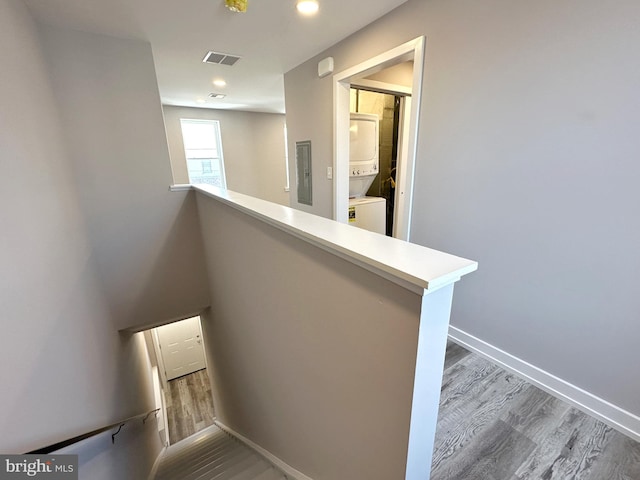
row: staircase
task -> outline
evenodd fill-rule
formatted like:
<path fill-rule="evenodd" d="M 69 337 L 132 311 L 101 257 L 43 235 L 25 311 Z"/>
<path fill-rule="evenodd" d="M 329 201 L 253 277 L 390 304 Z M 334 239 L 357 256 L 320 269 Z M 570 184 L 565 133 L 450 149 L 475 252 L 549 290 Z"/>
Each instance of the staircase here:
<path fill-rule="evenodd" d="M 205 429 L 198 433 L 167 448 L 159 464 L 155 480 L 287 480 L 287 476 L 280 470 L 266 460 L 260 455 L 215 425 Z"/>

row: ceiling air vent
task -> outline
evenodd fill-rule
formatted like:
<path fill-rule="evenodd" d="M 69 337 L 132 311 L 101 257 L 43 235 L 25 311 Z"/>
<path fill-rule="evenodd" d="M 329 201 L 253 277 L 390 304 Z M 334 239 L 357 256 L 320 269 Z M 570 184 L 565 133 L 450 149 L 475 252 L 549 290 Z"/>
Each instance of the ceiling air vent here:
<path fill-rule="evenodd" d="M 231 66 L 235 64 L 241 57 L 234 55 L 219 52 L 209 51 L 203 59 L 203 62 L 208 63 L 218 64 Z"/>

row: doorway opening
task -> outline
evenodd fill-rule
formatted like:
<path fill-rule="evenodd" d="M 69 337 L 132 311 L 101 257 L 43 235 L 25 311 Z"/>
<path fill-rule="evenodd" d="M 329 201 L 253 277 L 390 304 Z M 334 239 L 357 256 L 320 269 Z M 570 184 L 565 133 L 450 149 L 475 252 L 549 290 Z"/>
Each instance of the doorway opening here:
<path fill-rule="evenodd" d="M 371 90 L 400 97 L 398 108 L 397 144 L 395 166 L 386 171 L 380 170 L 381 180 L 395 183 L 393 195 L 393 211 L 390 220 L 391 224 L 387 231 L 394 237 L 409 241 L 413 193 L 413 183 L 423 65 L 424 37 L 419 37 L 334 76 L 334 135 L 335 141 L 334 162 L 334 219 L 343 223 L 349 223 L 349 171 L 350 113 L 352 105 L 352 87 L 361 90 Z M 411 64 L 411 83 L 409 87 L 389 81 L 387 74 L 392 68 Z"/>
<path fill-rule="evenodd" d="M 352 82 L 351 90 L 350 113 L 356 113 L 375 114 L 379 120 L 379 137 L 378 141 L 379 163 L 378 173 L 366 193 L 364 197 L 375 198 L 384 198 L 385 211 L 384 220 L 384 233 L 388 236 L 393 236 L 396 188 L 396 178 L 399 148 L 399 133 L 401 129 L 401 111 L 404 106 L 404 96 L 390 91 L 383 91 L 372 88 L 359 86 Z M 412 69 L 412 65 L 408 65 L 408 69 Z"/>
<path fill-rule="evenodd" d="M 208 374 L 205 348 L 203 341 L 200 317 L 196 316 L 156 327 L 144 333 L 150 336 L 154 354 L 151 360 L 155 363 L 160 381 L 160 393 L 165 420 L 166 438 L 168 444 L 173 444 L 198 432 L 214 423 L 215 415 L 210 379 Z"/>

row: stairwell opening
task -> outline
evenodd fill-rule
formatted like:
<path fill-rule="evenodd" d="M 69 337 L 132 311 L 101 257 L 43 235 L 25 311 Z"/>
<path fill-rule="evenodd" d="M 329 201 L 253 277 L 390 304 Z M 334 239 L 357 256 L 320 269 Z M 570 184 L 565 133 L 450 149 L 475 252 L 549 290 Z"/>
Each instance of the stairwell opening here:
<path fill-rule="evenodd" d="M 212 425 L 215 420 L 215 415 L 210 374 L 207 364 L 206 348 L 203 339 L 200 315 L 164 324 L 144 331 L 152 367 L 156 373 L 154 384 L 156 402 L 162 410 L 162 416 L 159 427 L 163 444 L 172 445 L 193 435 Z"/>

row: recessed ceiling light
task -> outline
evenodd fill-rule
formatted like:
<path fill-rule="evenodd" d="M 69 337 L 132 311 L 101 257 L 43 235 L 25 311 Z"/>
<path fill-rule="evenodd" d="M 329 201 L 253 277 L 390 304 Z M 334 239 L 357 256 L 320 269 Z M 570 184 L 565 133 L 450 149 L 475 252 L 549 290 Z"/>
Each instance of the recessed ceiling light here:
<path fill-rule="evenodd" d="M 319 9 L 319 5 L 317 0 L 298 0 L 296 6 L 297 10 L 302 14 L 307 15 L 311 15 L 316 13 Z"/>
<path fill-rule="evenodd" d="M 221 99 L 225 97 L 226 96 L 225 94 L 217 93 L 210 93 L 209 96 L 211 98 L 217 99 Z"/>
<path fill-rule="evenodd" d="M 216 86 L 221 87 L 223 87 L 227 85 L 226 81 L 224 79 L 220 79 L 214 79 L 212 83 Z"/>

